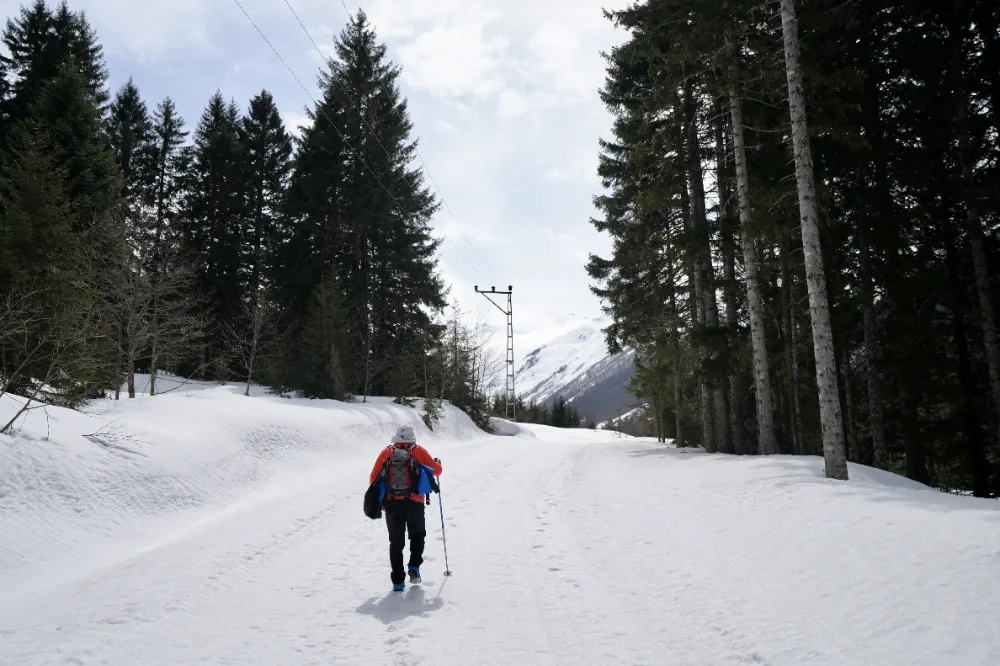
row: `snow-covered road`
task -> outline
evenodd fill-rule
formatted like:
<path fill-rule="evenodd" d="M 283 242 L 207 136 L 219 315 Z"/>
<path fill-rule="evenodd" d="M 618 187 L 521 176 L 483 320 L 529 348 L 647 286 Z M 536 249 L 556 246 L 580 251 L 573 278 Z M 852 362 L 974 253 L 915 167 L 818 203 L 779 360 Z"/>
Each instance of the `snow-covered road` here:
<path fill-rule="evenodd" d="M 996 610 L 1000 605 L 1000 503 L 942 495 L 877 471 L 854 467 L 848 485 L 824 480 L 819 459 L 735 459 L 681 451 L 650 442 L 536 428 L 532 437 L 427 443 L 445 465 L 442 487 L 452 577 L 445 577 L 437 496 L 429 509 L 424 584 L 390 593 L 385 526 L 362 516 L 361 497 L 377 448 L 323 458 L 258 490 L 137 551 L 42 590 L 0 601 L 0 665 L 64 664 L 362 665 L 611 664 L 621 665 L 832 664 L 994 666 L 1000 662 Z"/>

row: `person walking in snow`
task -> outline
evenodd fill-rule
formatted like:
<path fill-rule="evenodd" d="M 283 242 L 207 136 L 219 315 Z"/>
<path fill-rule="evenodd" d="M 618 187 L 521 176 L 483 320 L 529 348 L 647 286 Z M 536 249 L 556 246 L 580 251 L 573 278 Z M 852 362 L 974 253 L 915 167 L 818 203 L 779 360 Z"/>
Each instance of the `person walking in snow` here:
<path fill-rule="evenodd" d="M 398 428 L 390 446 L 385 448 L 379 455 L 371 472 L 369 483 L 374 484 L 380 477 L 385 489 L 383 503 L 390 544 L 391 581 L 395 592 L 405 590 L 405 573 L 409 574 L 410 583 L 421 583 L 419 567 L 422 563 L 426 532 L 424 497 L 430 493 L 435 486 L 432 476 L 439 476 L 443 469 L 439 459 L 433 458 L 424 448 L 417 444 L 413 427 L 404 424 Z M 403 549 L 407 531 L 410 543 L 410 554 L 406 573 L 403 567 Z"/>

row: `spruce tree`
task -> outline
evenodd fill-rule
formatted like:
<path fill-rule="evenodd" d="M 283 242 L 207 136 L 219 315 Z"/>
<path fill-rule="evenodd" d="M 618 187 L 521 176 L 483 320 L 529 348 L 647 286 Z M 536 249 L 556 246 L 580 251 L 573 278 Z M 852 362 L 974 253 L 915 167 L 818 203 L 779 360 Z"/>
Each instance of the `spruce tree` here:
<path fill-rule="evenodd" d="M 439 242 L 431 237 L 429 221 L 439 205 L 424 186 L 421 172 L 409 167 L 417 152 L 406 104 L 396 84 L 401 70 L 386 58 L 386 45 L 380 44 L 364 13 L 359 11 L 335 42 L 335 55 L 320 79 L 324 96 L 312 113 L 313 125 L 306 129 L 294 164 L 288 210 L 291 235 L 283 254 L 286 270 L 283 300 L 291 313 L 301 313 L 315 287 L 328 270 L 333 270 L 344 293 L 345 307 L 357 323 L 358 333 L 343 358 L 348 384 L 358 393 L 389 391 L 394 378 L 386 370 L 395 366 L 407 349 L 418 345 L 431 323 L 427 312 L 444 308 L 443 286 L 433 258 Z"/>
<path fill-rule="evenodd" d="M 185 160 L 181 149 L 188 134 L 184 129 L 184 123 L 171 99 L 167 97 L 158 105 L 153 117 L 153 135 L 149 158 L 149 177 L 144 205 L 149 211 L 149 215 L 141 232 L 140 249 L 146 265 L 157 265 L 165 249 L 164 245 L 173 241 L 177 233 L 177 214 L 183 189 L 183 178 L 185 167 Z"/>
<path fill-rule="evenodd" d="M 19 350 L 5 352 L 4 367 L 9 372 L 12 352 L 26 384 L 19 392 L 29 398 L 28 403 L 39 400 L 75 404 L 111 378 L 112 370 L 103 337 L 101 307 L 105 295 L 100 286 L 100 274 L 124 239 L 116 231 L 115 217 L 121 182 L 107 144 L 98 109 L 71 58 L 54 79 L 45 82 L 30 108 L 30 114 L 15 124 L 2 158 L 3 172 L 0 193 L 0 286 L 5 294 L 29 293 L 37 315 Z"/>
<path fill-rule="evenodd" d="M 305 319 L 298 351 L 298 358 L 291 360 L 297 370 L 298 376 L 285 378 L 284 383 L 289 386 L 297 386 L 306 397 L 346 400 L 349 396 L 342 363 L 343 351 L 348 348 L 352 325 L 344 309 L 342 291 L 334 278 L 320 283 L 315 292 Z M 285 359 L 281 366 L 289 366 L 289 359 Z"/>
<path fill-rule="evenodd" d="M 126 216 L 132 231 L 144 226 L 142 216 L 148 213 L 144 208 L 152 183 L 152 158 L 154 149 L 152 120 L 133 80 L 129 81 L 120 89 L 111 105 L 108 126 L 109 141 L 121 175 Z"/>
<path fill-rule="evenodd" d="M 209 302 L 209 315 L 217 332 L 238 320 L 245 295 L 241 278 L 242 254 L 246 209 L 246 195 L 244 187 L 244 156 L 238 133 L 239 115 L 234 103 L 227 104 L 220 93 L 216 93 L 210 100 L 200 120 L 189 155 L 190 162 L 184 177 L 184 198 L 177 231 L 182 255 L 196 266 L 199 295 Z M 224 346 L 221 336 L 213 336 L 207 343 L 202 357 L 195 367 L 206 368 L 211 364 L 213 376 L 225 375 L 224 360 Z"/>
<path fill-rule="evenodd" d="M 58 76 L 45 85 L 32 107 L 34 119 L 45 127 L 50 141 L 49 146 L 66 170 L 67 191 L 74 203 L 75 229 L 79 231 L 89 227 L 114 210 L 120 200 L 121 180 L 113 155 L 109 149 L 107 137 L 99 111 L 88 88 L 88 82 L 71 61 L 62 67 Z"/>
<path fill-rule="evenodd" d="M 252 306 L 256 306 L 263 290 L 284 272 L 277 256 L 285 234 L 285 226 L 281 218 L 288 177 L 291 168 L 292 142 L 285 129 L 271 93 L 263 91 L 250 101 L 248 112 L 241 122 L 240 137 L 245 156 L 247 208 L 242 267 L 246 293 Z"/>
<path fill-rule="evenodd" d="M 76 13 L 70 11 L 67 3 L 63 0 L 54 11 L 47 6 L 45 0 L 36 0 L 29 6 L 23 6 L 17 19 L 8 19 L 2 38 L 9 55 L 0 55 L 0 59 L 12 80 L 7 112 L 12 123 L 29 116 L 32 105 L 41 93 L 46 83 L 59 75 L 61 68 L 70 62 L 83 79 L 90 100 L 102 116 L 109 97 L 106 86 L 108 76 L 104 61 L 103 51 L 93 31 L 82 12 Z"/>
<path fill-rule="evenodd" d="M 38 123 L 25 119 L 14 129 L 0 166 L 0 293 L 8 294 L 15 289 L 38 291 L 36 298 L 47 301 L 53 291 L 71 291 L 77 263 L 76 246 L 73 233 L 73 214 L 67 186 L 66 170 L 53 156 L 47 130 Z"/>

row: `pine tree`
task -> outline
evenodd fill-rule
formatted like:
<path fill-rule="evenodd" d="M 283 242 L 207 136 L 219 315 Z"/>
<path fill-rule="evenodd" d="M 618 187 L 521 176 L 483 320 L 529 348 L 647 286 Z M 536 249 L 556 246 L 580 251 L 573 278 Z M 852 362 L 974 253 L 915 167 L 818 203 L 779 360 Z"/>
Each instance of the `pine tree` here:
<path fill-rule="evenodd" d="M 10 96 L 11 95 L 10 84 L 7 77 L 7 64 L 0 56 L 0 151 L 6 144 L 7 136 L 11 121 L 9 110 Z"/>
<path fill-rule="evenodd" d="M 103 51 L 83 13 L 71 13 L 65 0 L 53 12 L 43 0 L 36 0 L 29 6 L 22 6 L 19 18 L 7 21 L 2 40 L 10 55 L 0 55 L 0 59 L 12 81 L 7 111 L 11 123 L 26 118 L 47 83 L 58 76 L 62 67 L 72 62 L 75 70 L 83 79 L 90 101 L 102 116 L 109 97 L 106 87 L 108 74 L 104 62 Z"/>
<path fill-rule="evenodd" d="M 28 398 L 24 410 L 33 400 L 74 405 L 114 375 L 102 339 L 101 303 L 104 297 L 98 276 L 123 238 L 115 233 L 120 181 L 96 107 L 81 75 L 71 62 L 63 66 L 56 77 L 44 83 L 30 107 L 30 114 L 15 124 L 2 158 L 4 172 L 0 189 L 0 281 L 3 294 L 31 294 L 35 314 L 31 333 L 21 338 L 22 350 L 5 353 L 4 366 L 8 372 L 13 361 L 21 379 L 27 382 L 19 392 Z"/>
<path fill-rule="evenodd" d="M 159 104 L 153 118 L 153 135 L 149 158 L 149 173 L 144 205 L 149 214 L 143 229 L 137 230 L 141 255 L 148 266 L 159 265 L 167 243 L 173 242 L 178 232 L 177 218 L 183 187 L 183 175 L 185 171 L 185 157 L 181 150 L 188 133 L 183 130 L 184 122 L 177 113 L 174 102 L 168 97 Z"/>
<path fill-rule="evenodd" d="M 288 386 L 300 387 L 305 396 L 341 400 L 347 399 L 349 392 L 344 374 L 342 358 L 352 331 L 352 322 L 344 309 L 342 292 L 334 278 L 321 283 L 314 292 L 313 300 L 306 316 L 299 351 L 299 358 L 290 363 L 286 360 L 281 366 L 285 367 L 294 364 L 298 374 L 285 380 Z"/>
<path fill-rule="evenodd" d="M 76 245 L 73 232 L 74 217 L 68 192 L 66 170 L 52 155 L 51 142 L 44 126 L 26 119 L 19 124 L 13 132 L 8 149 L 3 155 L 0 167 L 0 293 L 10 293 L 13 289 L 38 290 L 37 298 L 47 301 L 52 291 L 71 291 L 77 262 Z"/>
<path fill-rule="evenodd" d="M 751 358 L 755 380 L 757 433 L 761 452 L 817 454 L 823 441 L 832 476 L 843 476 L 844 458 L 901 472 L 919 481 L 969 489 L 981 497 L 996 492 L 1000 448 L 988 434 L 1000 421 L 981 418 L 995 412 L 995 341 L 990 276 L 999 258 L 987 231 L 1000 210 L 1000 199 L 989 185 L 998 173 L 996 141 L 1000 7 L 961 0 L 932 6 L 920 0 L 892 3 L 782 2 L 784 24 L 775 21 L 774 7 L 740 0 L 720 5 L 703 0 L 644 0 L 607 16 L 630 34 L 608 57 L 608 81 L 601 95 L 615 115 L 614 140 L 602 144 L 601 173 L 607 192 L 596 200 L 604 217 L 594 223 L 615 239 L 611 257 L 591 259 L 589 269 L 613 322 L 607 332 L 611 349 L 632 346 L 639 360 L 633 390 L 648 402 L 651 425 L 660 436 L 666 431 L 663 406 L 672 402 L 680 434 L 685 408 L 700 399 L 706 442 L 718 408 L 705 386 L 729 372 L 730 401 L 742 364 Z M 728 350 L 715 346 L 706 327 L 704 231 L 708 231 L 711 263 L 722 268 Z M 707 226 L 702 227 L 694 151 L 715 153 L 717 189 L 706 189 Z M 734 279 L 745 283 L 745 306 L 730 287 Z M 739 200 L 740 226 L 726 201 Z M 677 219 L 699 223 L 676 230 Z M 727 122 L 718 100 L 728 104 Z"/>
<path fill-rule="evenodd" d="M 282 300 L 293 317 L 300 313 L 322 276 L 332 269 L 344 293 L 345 307 L 357 323 L 359 333 L 342 359 L 351 390 L 362 394 L 387 392 L 397 379 L 388 370 L 412 348 L 418 347 L 431 322 L 428 313 L 444 308 L 443 284 L 436 271 L 434 254 L 440 242 L 432 238 L 428 222 L 439 205 L 423 185 L 421 172 L 410 168 L 416 149 L 406 104 L 396 84 L 401 70 L 386 59 L 386 47 L 379 43 L 364 13 L 359 11 L 335 42 L 336 55 L 320 79 L 324 96 L 312 113 L 313 125 L 305 130 L 294 164 L 288 210 L 291 236 L 282 253 Z"/>
<path fill-rule="evenodd" d="M 87 82 L 72 64 L 68 64 L 61 69 L 59 75 L 45 85 L 33 107 L 33 117 L 46 128 L 51 148 L 59 157 L 59 161 L 66 169 L 68 193 L 74 203 L 76 229 L 81 230 L 93 225 L 99 218 L 113 210 L 120 200 L 121 181 L 113 156 L 108 148 L 107 139 L 99 111 L 94 104 L 87 87 Z"/>
<path fill-rule="evenodd" d="M 248 206 L 243 252 L 243 279 L 247 282 L 244 290 L 252 305 L 256 304 L 262 292 L 282 270 L 278 260 L 278 252 L 283 240 L 284 226 L 280 217 L 291 164 L 292 142 L 285 130 L 278 110 L 270 93 L 263 91 L 250 101 L 249 109 L 240 126 L 240 138 L 245 154 L 245 160 Z"/>
<path fill-rule="evenodd" d="M 153 126 L 146 107 L 133 80 L 129 81 L 120 89 L 111 105 L 108 126 L 109 141 L 122 179 L 125 210 L 130 229 L 134 232 L 143 226 L 143 216 L 147 214 L 144 204 L 152 187 L 152 158 L 154 146 Z"/>
<path fill-rule="evenodd" d="M 238 133 L 239 115 L 234 103 L 226 104 L 220 92 L 216 94 L 210 100 L 200 120 L 189 155 L 190 163 L 184 177 L 183 213 L 178 221 L 178 237 L 182 255 L 197 266 L 199 295 L 208 300 L 210 317 L 218 332 L 238 320 L 246 294 L 241 276 L 247 205 L 244 184 L 244 156 Z M 225 352 L 221 336 L 215 336 L 207 342 L 203 355 L 196 366 L 203 369 L 211 367 L 213 376 L 225 375 Z"/>

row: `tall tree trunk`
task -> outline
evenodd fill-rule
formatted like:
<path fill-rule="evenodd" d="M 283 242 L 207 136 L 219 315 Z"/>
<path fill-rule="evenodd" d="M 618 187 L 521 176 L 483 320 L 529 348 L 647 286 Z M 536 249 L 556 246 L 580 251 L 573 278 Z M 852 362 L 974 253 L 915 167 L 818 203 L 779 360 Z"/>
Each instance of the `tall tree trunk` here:
<path fill-rule="evenodd" d="M 963 96 L 957 94 L 958 125 L 959 135 L 959 157 L 963 186 L 963 195 L 966 211 L 966 222 L 975 274 L 975 283 L 979 306 L 981 331 L 983 337 L 994 407 L 994 425 L 996 429 L 997 442 L 1000 443 L 1000 346 L 998 342 L 997 331 L 988 263 L 985 246 L 985 239 L 978 207 L 974 198 L 975 187 L 971 165 L 971 144 L 968 126 L 966 102 Z"/>
<path fill-rule="evenodd" d="M 785 359 L 787 367 L 788 399 L 788 430 L 791 435 L 791 447 L 794 454 L 801 455 L 806 454 L 798 419 L 799 406 L 797 365 L 798 361 L 796 349 L 797 343 L 795 332 L 794 300 L 788 243 L 783 241 L 781 250 L 780 267 L 781 272 L 783 316 L 782 321 L 785 345 Z"/>
<path fill-rule="evenodd" d="M 683 423 L 682 404 L 683 403 L 681 379 L 680 375 L 681 369 L 681 364 L 679 350 L 675 358 L 674 387 L 673 385 L 674 399 L 675 423 L 676 438 L 675 443 L 678 448 L 686 447 L 687 445 Z"/>
<path fill-rule="evenodd" d="M 852 455 L 854 460 L 858 461 L 857 439 L 854 426 L 855 422 L 852 376 L 849 351 L 845 347 L 841 353 L 840 369 L 843 376 L 844 408 L 844 429 L 846 440 L 846 449 L 849 459 Z"/>
<path fill-rule="evenodd" d="M 681 358 L 680 335 L 681 315 L 678 309 L 677 289 L 674 253 L 676 253 L 672 244 L 667 247 L 666 259 L 668 278 L 668 297 L 670 316 L 670 343 L 673 359 L 673 398 L 675 421 L 675 447 L 682 448 L 686 446 L 685 436 L 682 419 L 682 399 L 681 376 L 682 367 Z"/>
<path fill-rule="evenodd" d="M 794 154 L 807 285 L 809 297 L 826 476 L 833 479 L 847 480 L 848 476 L 831 318 L 820 237 L 812 157 L 806 117 L 805 96 L 800 65 L 800 46 L 794 0 L 780 0 Z"/>
<path fill-rule="evenodd" d="M 952 322 L 959 367 L 959 376 L 962 398 L 960 405 L 963 423 L 963 433 L 968 469 L 972 483 L 973 495 L 977 497 L 989 497 L 991 493 L 988 463 L 977 409 L 977 391 L 970 357 L 965 319 L 966 306 L 965 287 L 958 273 L 958 262 L 954 252 L 958 241 L 950 238 L 945 244 L 949 283 L 952 301 Z"/>
<path fill-rule="evenodd" d="M 757 254 L 750 229 L 751 217 L 750 193 L 741 98 L 734 84 L 730 92 L 730 104 L 742 241 L 752 343 L 759 452 L 763 455 L 777 454 L 777 446 L 774 429 L 772 391 L 770 377 L 770 367 L 766 341 L 765 316 L 760 281 Z"/>
<path fill-rule="evenodd" d="M 720 326 L 715 288 L 714 270 L 711 259 L 710 232 L 708 225 L 696 107 L 691 83 L 687 83 L 684 90 L 687 121 L 687 150 L 688 170 L 692 215 L 692 226 L 695 246 L 694 259 L 704 317 L 703 322 L 706 332 L 716 332 Z M 728 454 L 732 450 L 729 432 L 729 417 L 726 395 L 718 379 L 714 377 L 711 387 L 710 398 L 714 428 L 713 452 L 720 451 Z M 713 346 L 709 351 L 709 359 L 717 361 L 720 353 Z"/>
<path fill-rule="evenodd" d="M 878 244 L 873 243 L 871 234 L 880 224 L 892 229 L 896 219 L 894 202 L 889 179 L 888 161 L 891 153 L 886 140 L 887 125 L 883 117 L 884 104 L 881 98 L 881 86 L 886 75 L 883 64 L 884 40 L 883 29 L 874 13 L 867 29 L 875 36 L 865 44 L 863 56 L 868 65 L 862 89 L 861 112 L 861 124 L 870 152 L 869 166 L 859 169 L 856 185 L 859 215 L 856 238 L 858 249 L 865 374 L 868 402 L 870 443 L 863 446 L 859 443 L 861 464 L 888 469 L 888 458 L 886 449 L 883 398 L 880 378 L 881 354 L 875 305 L 875 281 L 872 251 Z M 899 241 L 894 239 L 893 247 L 883 247 L 883 251 L 897 254 Z M 870 171 L 873 182 L 868 183 L 865 176 Z"/>
<path fill-rule="evenodd" d="M 654 400 L 656 416 L 655 425 L 657 441 L 663 443 L 666 439 L 666 435 L 664 425 L 662 397 L 660 391 L 656 390 L 654 393 Z"/>
<path fill-rule="evenodd" d="M 707 351 L 704 344 L 698 344 L 699 367 L 698 372 L 700 400 L 700 413 L 702 428 L 702 445 L 706 452 L 713 453 L 717 452 L 714 430 L 714 422 L 710 387 L 707 380 L 705 369 L 707 358 Z M 706 316 L 702 289 L 703 275 L 697 258 L 691 258 L 687 261 L 689 277 L 690 315 L 692 330 L 704 328 Z M 690 194 L 688 177 L 686 174 L 682 181 L 681 199 L 682 211 L 689 237 L 696 235 L 696 223 Z"/>
<path fill-rule="evenodd" d="M 904 378 L 901 382 L 899 394 L 899 403 L 902 419 L 902 429 L 906 462 L 906 471 L 908 478 L 921 483 L 929 484 L 929 477 L 926 462 L 926 451 L 919 431 L 918 412 L 918 403 L 909 378 Z"/>
<path fill-rule="evenodd" d="M 717 182 L 719 202 L 720 241 L 723 264 L 724 288 L 723 293 L 726 312 L 725 324 L 727 329 L 728 347 L 727 359 L 729 420 L 731 428 L 732 452 L 741 455 L 745 453 L 742 401 L 743 391 L 743 376 L 736 362 L 738 345 L 738 311 L 739 307 L 738 286 L 735 271 L 735 227 L 732 213 L 732 176 L 728 163 L 729 147 L 726 142 L 725 121 L 723 106 L 720 100 L 715 107 L 715 134 L 717 154 Z"/>
<path fill-rule="evenodd" d="M 115 383 L 114 400 L 116 401 L 120 400 L 122 381 L 124 372 L 123 351 L 123 335 L 120 330 L 118 338 L 118 343 L 116 352 L 115 371 Z"/>
<path fill-rule="evenodd" d="M 133 400 L 136 397 L 135 380 L 135 364 L 134 359 L 130 358 L 128 362 L 127 378 L 128 388 L 128 397 Z"/>
<path fill-rule="evenodd" d="M 870 243 L 867 231 L 867 219 L 861 220 L 858 236 L 859 252 L 859 268 L 861 284 L 861 303 L 863 326 L 865 370 L 868 398 L 871 444 L 871 449 L 865 446 L 859 460 L 864 464 L 872 464 L 881 469 L 888 469 L 881 387 L 878 375 L 880 357 L 876 330 L 877 326 L 874 302 L 875 297 L 870 254 Z"/>

